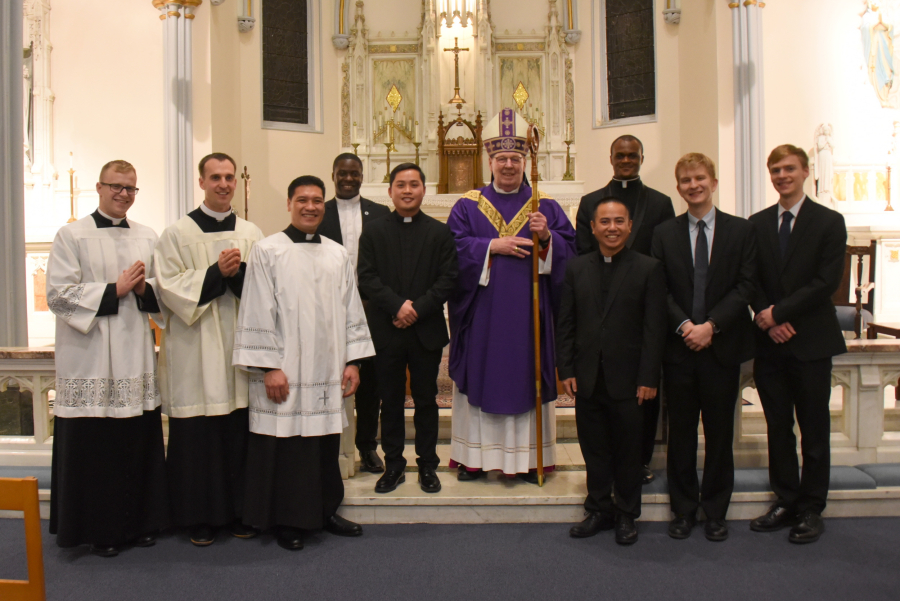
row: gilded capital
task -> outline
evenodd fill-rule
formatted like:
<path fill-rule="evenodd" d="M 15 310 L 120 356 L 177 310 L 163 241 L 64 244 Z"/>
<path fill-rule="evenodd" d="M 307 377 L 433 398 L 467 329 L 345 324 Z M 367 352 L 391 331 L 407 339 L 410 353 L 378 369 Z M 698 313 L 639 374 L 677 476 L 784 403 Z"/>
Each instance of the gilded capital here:
<path fill-rule="evenodd" d="M 202 0 L 181 0 L 181 3 L 186 7 L 196 8 L 202 4 Z"/>

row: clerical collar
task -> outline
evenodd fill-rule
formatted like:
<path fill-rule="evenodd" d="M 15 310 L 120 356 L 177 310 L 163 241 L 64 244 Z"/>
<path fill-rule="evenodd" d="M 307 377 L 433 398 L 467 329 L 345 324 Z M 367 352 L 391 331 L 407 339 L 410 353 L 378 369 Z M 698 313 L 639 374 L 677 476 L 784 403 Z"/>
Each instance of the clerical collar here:
<path fill-rule="evenodd" d="M 201 203 L 200 208 L 206 215 L 215 219 L 220 222 L 230 216 L 234 212 L 230 206 L 226 212 L 218 212 L 214 211 L 210 208 L 205 203 Z"/>
<path fill-rule="evenodd" d="M 113 218 L 105 214 L 98 208 L 95 212 L 91 214 L 92 218 L 94 219 L 95 223 L 98 228 L 107 228 L 112 227 L 131 228 L 125 218 Z"/>
<path fill-rule="evenodd" d="M 310 243 L 321 244 L 321 238 L 319 234 L 308 234 L 298 229 L 291 224 L 283 232 L 290 238 L 293 243 Z"/>
<path fill-rule="evenodd" d="M 624 255 L 627 249 L 628 248 L 624 247 L 614 255 L 608 257 L 600 253 L 600 255 L 604 263 L 612 263 L 614 264 L 619 262 Z"/>
<path fill-rule="evenodd" d="M 612 177 L 612 181 L 619 183 L 623 189 L 627 189 L 629 184 L 629 183 L 636 184 L 642 184 L 640 177 L 641 176 L 637 176 L 629 180 L 623 180 Z"/>
<path fill-rule="evenodd" d="M 335 198 L 339 204 L 359 204 L 362 195 L 358 194 L 350 199 L 345 199 L 335 196 Z"/>
<path fill-rule="evenodd" d="M 495 192 L 499 194 L 508 195 L 518 194 L 521 189 L 521 184 L 513 191 L 508 192 L 501 189 L 497 186 L 495 181 L 492 181 L 491 184 Z"/>
<path fill-rule="evenodd" d="M 393 214 L 396 220 L 401 223 L 408 223 L 417 222 L 422 214 L 421 210 L 417 212 L 414 216 L 410 217 L 406 217 L 401 215 L 395 210 L 392 214 Z"/>

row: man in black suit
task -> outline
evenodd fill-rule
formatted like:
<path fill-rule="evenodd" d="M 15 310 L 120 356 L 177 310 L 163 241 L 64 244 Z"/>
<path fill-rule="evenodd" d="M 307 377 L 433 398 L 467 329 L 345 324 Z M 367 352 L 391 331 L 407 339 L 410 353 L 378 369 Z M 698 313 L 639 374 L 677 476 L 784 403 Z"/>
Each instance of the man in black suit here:
<path fill-rule="evenodd" d="M 641 455 L 642 403 L 656 396 L 665 336 L 666 305 L 665 280 L 662 266 L 658 261 L 626 248 L 626 242 L 631 230 L 631 219 L 626 205 L 619 198 L 607 197 L 597 203 L 592 228 L 599 245 L 599 251 L 573 259 L 567 265 L 556 334 L 558 375 L 567 393 L 576 399 L 576 423 L 579 442 L 586 463 L 588 493 L 584 506 L 588 515 L 584 521 L 570 529 L 570 536 L 581 538 L 615 527 L 617 543 L 627 545 L 638 540 L 634 521 L 641 513 Z M 615 502 L 611 496 L 615 487 Z"/>
<path fill-rule="evenodd" d="M 739 393 L 740 364 L 753 357 L 754 328 L 749 308 L 755 294 L 756 238 L 753 226 L 746 220 L 724 213 L 713 206 L 713 195 L 717 188 L 715 163 L 704 154 L 690 153 L 679 159 L 675 169 L 678 192 L 688 205 L 688 211 L 656 228 L 651 253 L 664 264 L 668 289 L 668 332 L 664 356 L 664 385 L 669 412 L 667 474 L 671 508 L 675 516 L 668 528 L 669 536 L 678 539 L 688 538 L 695 523 L 697 510 L 702 507 L 706 515 L 705 536 L 712 541 L 725 541 L 728 536 L 726 515 L 734 485 L 733 432 L 735 404 Z M 702 413 L 705 455 L 702 489 L 697 477 L 698 424 Z"/>
<path fill-rule="evenodd" d="M 640 169 L 644 159 L 642 142 L 632 135 L 623 135 L 612 143 L 610 160 L 613 170 L 613 177 L 607 186 L 582 197 L 576 217 L 576 238 L 578 254 L 584 255 L 598 250 L 598 244 L 592 233 L 591 224 L 595 209 L 600 200 L 611 196 L 621 199 L 627 206 L 634 223 L 626 244 L 628 248 L 650 257 L 653 232 L 657 225 L 676 217 L 671 198 L 645 185 L 640 178 Z M 649 467 L 653 455 L 660 410 L 660 399 L 658 395 L 643 404 L 644 421 L 641 450 L 643 470 L 642 475 L 644 484 L 652 483 L 654 476 Z"/>
<path fill-rule="evenodd" d="M 391 171 L 389 193 L 396 209 L 392 214 L 369 225 L 361 235 L 358 270 L 360 291 L 368 298 L 367 319 L 377 353 L 375 362 L 382 402 L 382 446 L 385 456 L 386 470 L 376 484 L 375 491 L 381 493 L 392 491 L 405 480 L 406 461 L 403 455 L 405 435 L 404 403 L 406 396 L 407 368 L 415 408 L 414 421 L 419 484 L 424 492 L 434 493 L 442 489 L 436 471 L 439 461 L 436 451 L 438 434 L 437 379 L 443 348 L 450 342 L 443 308 L 456 283 L 458 268 L 455 238 L 447 225 L 421 212 L 420 208 L 425 192 L 424 173 L 414 163 L 402 163 Z"/>
<path fill-rule="evenodd" d="M 815 202 L 804 194 L 803 185 L 809 174 L 808 157 L 802 149 L 785 144 L 773 150 L 767 162 L 772 183 L 779 194 L 779 203 L 750 216 L 758 238 L 760 287 L 753 305 L 758 329 L 754 377 L 767 422 L 770 484 L 778 499 L 767 513 L 751 522 L 751 530 L 766 532 L 792 526 L 788 540 L 794 543 L 816 542 L 824 530 L 821 514 L 826 505 L 830 474 L 830 411 L 832 357 L 847 351 L 832 301 L 843 275 L 847 233 L 842 215 Z M 800 475 L 793 428 L 795 411 L 800 430 L 803 462 Z"/>
<path fill-rule="evenodd" d="M 332 179 L 335 186 L 335 197 L 325 203 L 325 214 L 317 233 L 343 245 L 347 249 L 355 272 L 357 264 L 359 238 L 363 229 L 374 220 L 390 214 L 390 209 L 360 196 L 360 188 L 363 181 L 363 167 L 358 155 L 343 152 L 334 159 Z M 356 413 L 357 417 L 355 443 L 360 455 L 360 470 L 373 473 L 384 472 L 384 465 L 377 453 L 377 435 L 380 407 L 380 401 L 377 391 L 377 377 L 373 359 L 366 359 L 360 362 L 360 384 L 355 396 Z M 367 299 L 362 295 L 364 305 Z"/>

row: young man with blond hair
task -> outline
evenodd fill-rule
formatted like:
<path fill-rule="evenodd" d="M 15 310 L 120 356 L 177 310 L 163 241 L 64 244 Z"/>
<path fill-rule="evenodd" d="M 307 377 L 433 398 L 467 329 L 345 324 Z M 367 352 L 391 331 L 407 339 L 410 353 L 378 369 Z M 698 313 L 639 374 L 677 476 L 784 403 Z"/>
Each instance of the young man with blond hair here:
<path fill-rule="evenodd" d="M 843 276 L 847 234 L 843 216 L 815 202 L 805 194 L 803 186 L 809 175 L 808 157 L 803 150 L 791 145 L 781 145 L 772 150 L 767 163 L 772 183 L 779 195 L 778 203 L 751 216 L 750 220 L 756 228 L 759 252 L 759 290 L 752 304 L 758 325 L 754 377 L 767 421 L 770 484 L 778 499 L 764 515 L 751 522 L 751 530 L 763 532 L 774 531 L 792 525 L 788 541 L 795 543 L 816 542 L 825 528 L 820 514 L 825 508 L 830 476 L 830 411 L 832 357 L 847 352 L 832 300 Z M 802 474 L 798 465 L 796 437 L 793 432 L 795 415 L 801 432 Z"/>
<path fill-rule="evenodd" d="M 155 544 L 157 532 L 168 524 L 168 498 L 154 340 L 147 314 L 158 316 L 159 308 L 152 278 L 153 250 L 158 238 L 152 229 L 125 218 L 138 193 L 136 171 L 130 163 L 118 159 L 103 166 L 96 186 L 100 205 L 95 212 L 60 229 L 52 245 L 46 274 L 48 306 L 56 317 L 56 392 L 51 491 L 50 528 L 61 548 L 89 544 L 94 555 L 113 557 L 126 545 L 145 547 Z"/>
<path fill-rule="evenodd" d="M 726 515 L 734 485 L 734 465 L 732 449 L 734 410 L 739 391 L 740 364 L 753 356 L 753 323 L 748 309 L 754 294 L 756 243 L 753 227 L 747 220 L 727 214 L 714 206 L 713 196 L 717 189 L 716 168 L 711 158 L 699 153 L 688 153 L 675 166 L 676 189 L 688 206 L 687 212 L 657 227 L 652 241 L 652 254 L 664 264 L 668 291 L 668 326 L 663 364 L 665 389 L 669 414 L 667 469 L 671 508 L 674 515 L 668 530 L 670 536 L 677 539 L 689 538 L 701 507 L 706 515 L 705 534 L 710 541 L 724 541 L 728 535 Z M 702 416 L 705 444 L 705 457 L 702 486 L 697 476 L 698 424 Z"/>

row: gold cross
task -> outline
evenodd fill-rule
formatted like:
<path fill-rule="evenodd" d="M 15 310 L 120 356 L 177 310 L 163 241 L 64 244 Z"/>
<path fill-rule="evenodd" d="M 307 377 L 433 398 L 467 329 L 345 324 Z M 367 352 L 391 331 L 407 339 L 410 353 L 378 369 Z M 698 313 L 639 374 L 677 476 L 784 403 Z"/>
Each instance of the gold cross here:
<path fill-rule="evenodd" d="M 460 48 L 458 45 L 458 38 L 454 38 L 455 42 L 453 48 L 444 49 L 444 51 L 453 52 L 454 54 L 455 68 L 455 93 L 453 98 L 448 102 L 451 104 L 461 105 L 466 101 L 460 97 L 459 92 L 460 87 L 459 84 L 459 53 L 463 51 L 469 51 L 469 48 Z"/>

